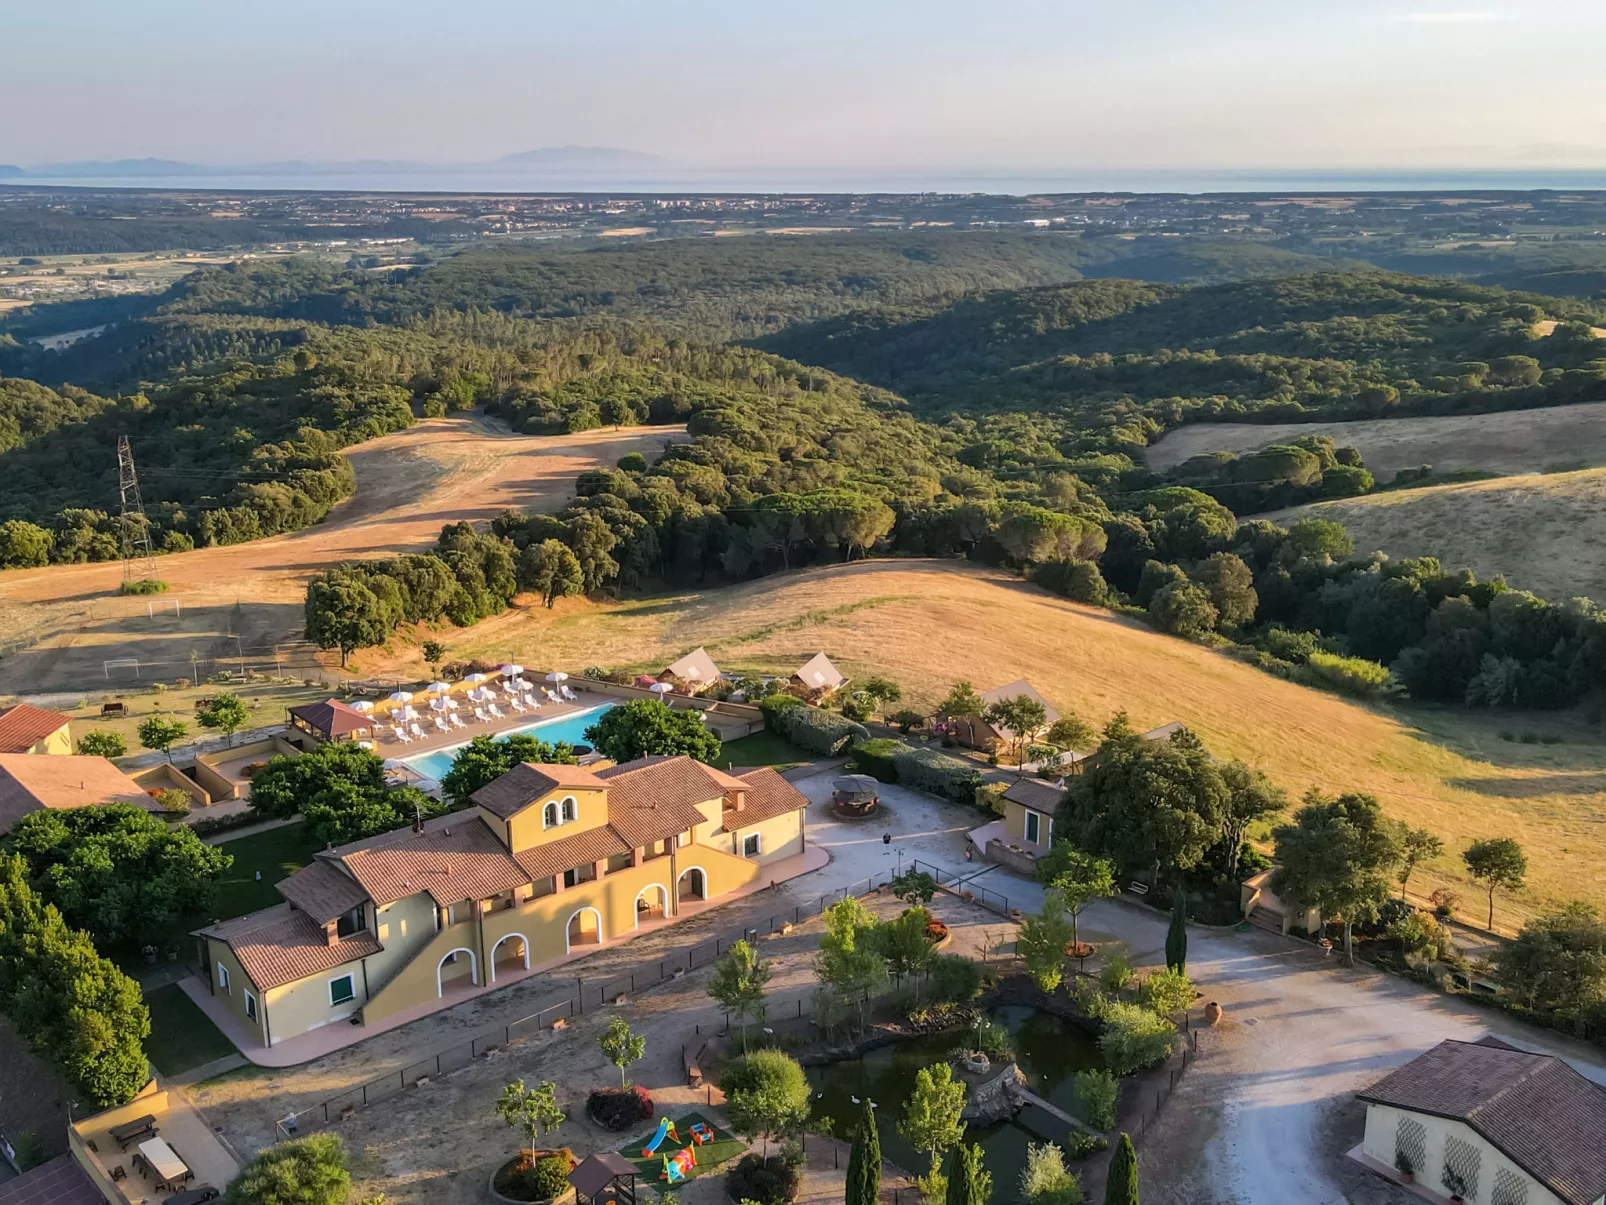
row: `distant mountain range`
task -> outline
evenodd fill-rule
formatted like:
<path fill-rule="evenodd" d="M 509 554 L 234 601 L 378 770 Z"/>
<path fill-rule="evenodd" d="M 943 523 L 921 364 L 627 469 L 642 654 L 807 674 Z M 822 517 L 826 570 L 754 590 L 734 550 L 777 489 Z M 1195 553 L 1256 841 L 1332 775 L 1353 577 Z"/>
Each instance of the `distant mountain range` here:
<path fill-rule="evenodd" d="M 561 146 L 514 153 L 490 161 L 466 163 L 434 163 L 370 160 L 335 162 L 288 161 L 225 166 L 210 165 L 155 158 L 62 162 L 21 167 L 0 165 L 0 178 L 27 180 L 124 179 L 235 177 L 391 176 L 398 173 L 451 176 L 467 172 L 535 176 L 574 171 L 629 171 L 669 165 L 670 161 L 653 154 L 608 147 Z"/>

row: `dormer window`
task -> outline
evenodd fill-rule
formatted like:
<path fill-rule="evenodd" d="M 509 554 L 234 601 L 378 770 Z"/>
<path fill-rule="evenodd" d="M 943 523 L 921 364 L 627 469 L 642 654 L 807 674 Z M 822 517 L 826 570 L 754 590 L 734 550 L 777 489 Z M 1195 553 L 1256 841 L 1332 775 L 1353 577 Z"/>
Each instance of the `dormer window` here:
<path fill-rule="evenodd" d="M 336 937 L 346 937 L 366 929 L 366 912 L 365 905 L 360 904 L 337 918 Z"/>
<path fill-rule="evenodd" d="M 561 805 L 562 823 L 571 823 L 577 819 L 577 800 L 571 796 L 563 799 Z"/>
<path fill-rule="evenodd" d="M 568 796 L 559 801 L 551 801 L 544 805 L 542 813 L 543 821 L 543 828 L 548 829 L 575 822 L 578 817 L 577 800 L 572 796 Z"/>
<path fill-rule="evenodd" d="M 543 828 L 549 829 L 557 826 L 561 823 L 559 805 L 555 802 L 550 802 L 543 807 Z"/>

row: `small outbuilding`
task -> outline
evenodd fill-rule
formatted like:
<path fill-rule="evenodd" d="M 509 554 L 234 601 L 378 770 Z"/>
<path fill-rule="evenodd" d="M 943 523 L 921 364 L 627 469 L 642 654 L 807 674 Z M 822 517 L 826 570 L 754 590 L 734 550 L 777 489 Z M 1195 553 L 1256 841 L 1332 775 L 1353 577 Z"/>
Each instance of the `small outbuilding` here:
<path fill-rule="evenodd" d="M 711 686 L 720 679 L 721 674 L 704 647 L 699 647 L 667 666 L 657 677 L 657 681 L 669 683 L 688 694 L 695 694 Z"/>
<path fill-rule="evenodd" d="M 1357 1095 L 1368 1108 L 1363 1141 L 1349 1156 L 1394 1183 L 1412 1184 L 1419 1195 L 1498 1205 L 1598 1205 L 1606 1195 L 1606 1091 L 1557 1057 L 1520 1050 L 1489 1036 L 1477 1042 L 1444 1041 Z"/>
<path fill-rule="evenodd" d="M 979 714 L 948 717 L 953 735 L 961 744 L 985 752 L 994 753 L 1005 747 L 1014 745 L 1016 734 L 1001 725 L 995 726 Z M 1019 679 L 979 694 L 983 712 L 993 704 L 1020 697 L 1028 697 L 1042 704 L 1045 714 L 1044 728 L 1051 726 L 1061 717 L 1057 711 L 1027 679 Z M 1036 733 L 1026 733 L 1028 741 Z"/>
<path fill-rule="evenodd" d="M 822 650 L 791 675 L 791 682 L 807 691 L 811 699 L 831 694 L 845 686 L 849 679 L 838 670 Z"/>
<path fill-rule="evenodd" d="M 638 1205 L 636 1181 L 639 1174 L 636 1166 L 619 1153 L 612 1151 L 601 1151 L 586 1158 L 569 1173 L 568 1180 L 577 1193 L 577 1205 Z"/>
<path fill-rule="evenodd" d="M 880 802 L 878 781 L 870 775 L 851 774 L 841 776 L 833 780 L 832 804 L 834 809 L 846 816 L 865 816 L 874 811 Z"/>
<path fill-rule="evenodd" d="M 0 754 L 43 754 L 70 755 L 73 751 L 69 717 L 60 712 L 39 708 L 26 703 L 20 703 L 0 711 Z"/>
<path fill-rule="evenodd" d="M 288 723 L 292 729 L 311 736 L 320 743 L 372 739 L 375 722 L 373 718 L 331 697 L 323 703 L 299 705 L 288 709 Z"/>

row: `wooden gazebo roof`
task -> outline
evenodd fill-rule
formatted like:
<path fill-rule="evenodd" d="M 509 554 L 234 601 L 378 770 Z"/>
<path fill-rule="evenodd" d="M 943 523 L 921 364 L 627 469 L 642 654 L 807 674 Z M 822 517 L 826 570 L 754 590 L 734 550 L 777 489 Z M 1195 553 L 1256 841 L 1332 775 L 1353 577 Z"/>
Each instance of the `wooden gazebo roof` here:
<path fill-rule="evenodd" d="M 639 1173 L 638 1168 L 616 1151 L 603 1151 L 589 1156 L 569 1173 L 568 1180 L 582 1198 L 588 1200 L 600 1196 L 616 1185 L 621 1178 L 629 1177 L 630 1187 L 620 1185 L 629 1199 L 634 1200 L 634 1182 Z"/>
<path fill-rule="evenodd" d="M 359 731 L 372 731 L 375 722 L 373 718 L 335 699 L 331 698 L 323 703 L 300 705 L 289 709 L 289 714 L 329 739 L 348 737 Z"/>

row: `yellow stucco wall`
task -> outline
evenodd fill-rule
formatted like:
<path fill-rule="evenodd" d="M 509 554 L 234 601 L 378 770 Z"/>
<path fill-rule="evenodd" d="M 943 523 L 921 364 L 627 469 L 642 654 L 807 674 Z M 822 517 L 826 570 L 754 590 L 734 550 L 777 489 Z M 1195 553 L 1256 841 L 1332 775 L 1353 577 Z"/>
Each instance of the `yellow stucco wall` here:
<path fill-rule="evenodd" d="M 726 825 L 734 829 L 733 851 L 740 855 L 746 836 L 756 832 L 760 837 L 760 852 L 754 860 L 763 865 L 802 853 L 804 849 L 804 835 L 802 811 L 798 810 L 747 827 L 738 827 L 741 813 L 729 813 Z"/>
<path fill-rule="evenodd" d="M 482 809 L 478 810 L 493 830 L 505 833 L 510 849 L 516 852 L 575 835 L 588 829 L 605 825 L 608 819 L 606 791 L 591 789 L 559 789 L 546 794 L 514 815 L 504 824 Z M 577 821 L 548 828 L 542 827 L 542 812 L 547 802 L 559 801 L 572 796 L 576 801 Z"/>
<path fill-rule="evenodd" d="M 382 987 L 374 985 L 374 994 L 363 1009 L 364 1024 L 373 1024 L 416 1005 L 439 998 L 437 972 L 441 959 L 454 948 L 468 949 L 473 955 L 476 979 L 483 979 L 478 926 L 474 920 L 465 920 L 446 926 L 413 954 L 411 961 L 398 969 Z"/>
<path fill-rule="evenodd" d="M 1040 854 L 1046 852 L 1052 847 L 1052 814 L 1040 812 L 1040 839 L 1035 844 L 1026 838 L 1026 812 L 1033 810 L 1011 800 L 1003 800 L 1005 829 L 1008 841 L 1034 853 Z"/>
<path fill-rule="evenodd" d="M 29 753 L 52 755 L 69 755 L 73 753 L 73 745 L 70 733 L 70 724 L 67 724 L 31 748 Z"/>
<path fill-rule="evenodd" d="M 256 1034 L 258 1040 L 266 1044 L 266 1032 L 263 1027 L 262 993 L 258 990 L 240 965 L 231 948 L 224 942 L 207 937 L 208 959 L 208 973 L 212 986 L 212 994 L 226 1006 L 244 1028 Z M 253 1021 L 246 1015 L 245 994 L 248 990 L 258 998 L 257 1020 Z M 227 993 L 220 989 L 217 969 L 219 964 L 227 969 L 231 987 Z"/>
<path fill-rule="evenodd" d="M 377 910 L 375 934 L 385 949 L 367 960 L 370 990 L 376 995 L 436 934 L 435 905 L 427 893 L 420 892 Z"/>
<path fill-rule="evenodd" d="M 363 968 L 359 958 L 267 992 L 268 1024 L 274 1043 L 349 1017 L 367 1002 Z M 352 977 L 354 999 L 337 1006 L 330 1005 L 329 982 L 349 973 Z"/>

